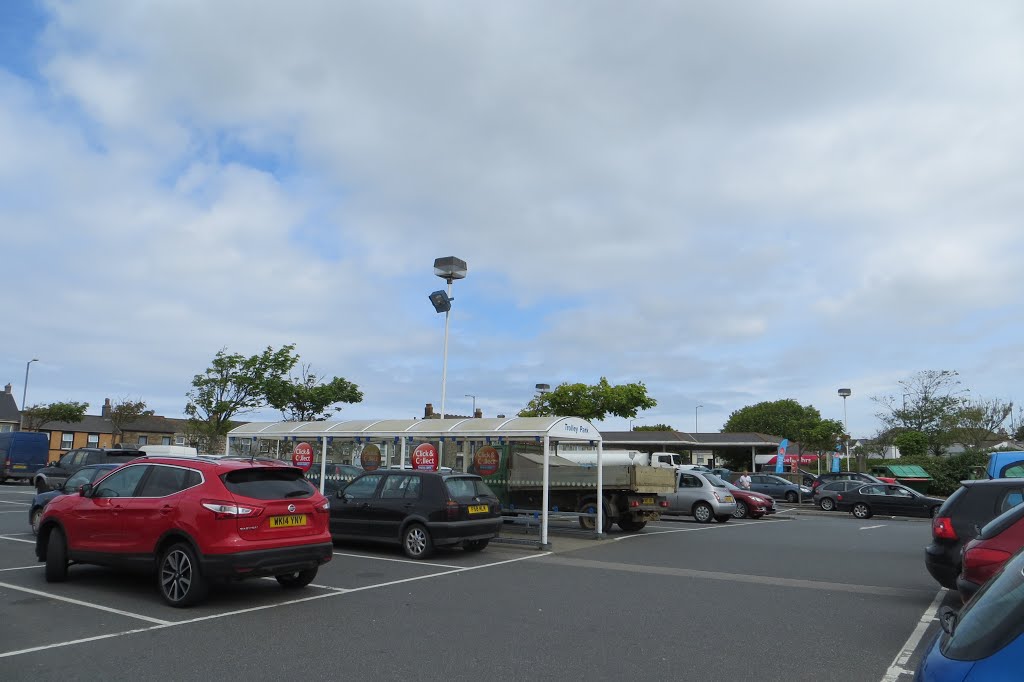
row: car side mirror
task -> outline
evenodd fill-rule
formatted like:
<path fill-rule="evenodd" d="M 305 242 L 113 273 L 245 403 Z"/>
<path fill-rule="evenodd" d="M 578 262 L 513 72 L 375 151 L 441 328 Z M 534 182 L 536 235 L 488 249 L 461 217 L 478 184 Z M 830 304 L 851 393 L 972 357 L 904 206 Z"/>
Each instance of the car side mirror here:
<path fill-rule="evenodd" d="M 93 485 L 91 483 L 87 483 L 82 485 L 79 491 L 80 496 L 85 497 L 90 497 L 93 489 Z"/>

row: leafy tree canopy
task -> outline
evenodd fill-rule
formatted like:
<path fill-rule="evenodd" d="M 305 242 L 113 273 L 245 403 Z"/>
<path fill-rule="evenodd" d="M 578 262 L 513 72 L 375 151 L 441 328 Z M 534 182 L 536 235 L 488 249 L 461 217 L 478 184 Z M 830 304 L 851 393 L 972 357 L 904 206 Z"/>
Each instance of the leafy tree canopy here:
<path fill-rule="evenodd" d="M 193 423 L 192 428 L 204 438 L 213 439 L 225 436 L 231 427 L 231 419 L 236 415 L 266 406 L 268 388 L 283 378 L 294 367 L 299 357 L 293 353 L 295 344 L 288 344 L 277 350 L 269 346 L 261 353 L 248 357 L 222 349 L 216 355 L 210 367 L 203 373 L 194 376 L 185 411 Z"/>
<path fill-rule="evenodd" d="M 949 370 L 927 370 L 918 372 L 907 379 L 898 382 L 901 388 L 901 396 L 891 395 L 874 396 L 870 399 L 880 407 L 875 416 L 882 422 L 884 429 L 912 430 L 922 433 L 928 438 L 928 450 L 935 455 L 939 455 L 947 445 L 955 439 L 960 422 L 961 410 L 969 404 L 966 397 L 966 389 L 961 389 L 958 372 Z"/>
<path fill-rule="evenodd" d="M 363 395 L 358 386 L 341 377 L 335 377 L 327 383 L 323 383 L 324 377 L 315 375 L 308 365 L 302 365 L 300 376 L 268 380 L 266 395 L 268 403 L 274 408 L 280 410 L 285 421 L 312 421 L 325 419 L 341 410 L 337 403 L 356 403 L 362 401 Z"/>
<path fill-rule="evenodd" d="M 612 386 L 604 376 L 600 380 L 596 385 L 562 383 L 549 392 L 535 396 L 526 407 L 518 413 L 520 417 L 541 416 L 574 416 L 593 421 L 600 421 L 610 414 L 625 419 L 636 417 L 639 411 L 654 408 L 658 402 L 648 395 L 645 385 L 639 382 Z"/>
<path fill-rule="evenodd" d="M 911 430 L 902 432 L 894 437 L 894 445 L 899 449 L 901 457 L 918 457 L 927 455 L 928 451 L 928 436 L 918 431 Z"/>
<path fill-rule="evenodd" d="M 676 430 L 672 426 L 665 424 L 656 424 L 652 425 L 633 426 L 633 431 L 646 431 L 659 432 L 672 431 Z"/>
<path fill-rule="evenodd" d="M 741 408 L 731 414 L 723 427 L 722 431 L 727 433 L 754 432 L 778 436 L 797 442 L 802 442 L 801 438 L 805 430 L 815 427 L 821 421 L 820 412 L 811 405 L 801 406 L 795 399 L 785 399 L 775 401 L 758 403 L 754 405 Z"/>
<path fill-rule="evenodd" d="M 71 402 L 55 402 L 48 404 L 37 404 L 25 409 L 22 413 L 24 429 L 30 431 L 38 430 L 48 423 L 53 422 L 60 422 L 77 423 L 82 421 L 89 403 Z"/>
<path fill-rule="evenodd" d="M 112 404 L 109 414 L 112 425 L 117 433 L 122 432 L 124 427 L 144 416 L 150 416 L 154 415 L 154 411 L 147 408 L 145 401 L 139 400 L 134 402 L 128 398 L 122 398 Z"/>

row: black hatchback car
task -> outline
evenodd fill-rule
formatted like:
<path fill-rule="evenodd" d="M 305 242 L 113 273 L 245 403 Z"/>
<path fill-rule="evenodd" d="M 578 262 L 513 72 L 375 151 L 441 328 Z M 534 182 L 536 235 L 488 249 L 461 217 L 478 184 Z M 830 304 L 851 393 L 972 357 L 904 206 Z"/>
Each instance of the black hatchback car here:
<path fill-rule="evenodd" d="M 951 590 L 957 590 L 957 577 L 961 572 L 961 554 L 964 545 L 979 534 L 982 527 L 1006 510 L 1024 502 L 1024 479 L 962 480 L 960 488 L 949 497 L 938 511 L 932 522 L 932 541 L 925 549 L 925 564 L 928 571 L 939 584 Z"/>
<path fill-rule="evenodd" d="M 136 458 L 146 456 L 145 452 L 136 449 L 118 448 L 98 448 L 86 447 L 69 451 L 56 462 L 38 470 L 32 480 L 38 493 L 56 489 L 72 475 L 84 466 L 92 464 L 109 463 L 123 464 Z"/>
<path fill-rule="evenodd" d="M 337 492 L 330 511 L 330 532 L 334 540 L 354 540 L 399 544 L 409 558 L 422 559 L 430 555 L 435 547 L 460 545 L 468 551 L 481 551 L 499 533 L 502 523 L 500 502 L 483 480 L 477 475 L 404 470 L 382 470 L 362 474 Z"/>

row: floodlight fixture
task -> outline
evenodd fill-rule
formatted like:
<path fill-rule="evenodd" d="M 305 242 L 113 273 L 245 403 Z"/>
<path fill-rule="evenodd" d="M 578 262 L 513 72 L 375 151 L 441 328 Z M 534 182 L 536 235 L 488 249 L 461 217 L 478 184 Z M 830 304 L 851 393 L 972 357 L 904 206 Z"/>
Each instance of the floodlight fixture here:
<path fill-rule="evenodd" d="M 452 298 L 450 298 L 444 290 L 438 290 L 433 292 L 429 295 L 429 299 L 434 308 L 437 313 L 447 313 L 450 311 Z"/>

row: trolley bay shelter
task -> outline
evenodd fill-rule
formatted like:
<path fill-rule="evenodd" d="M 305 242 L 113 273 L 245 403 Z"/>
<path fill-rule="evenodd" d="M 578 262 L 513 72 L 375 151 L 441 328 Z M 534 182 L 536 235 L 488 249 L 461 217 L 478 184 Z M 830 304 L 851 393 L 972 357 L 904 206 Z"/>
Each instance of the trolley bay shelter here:
<path fill-rule="evenodd" d="M 550 467 L 561 443 L 586 444 L 597 449 L 596 491 L 603 489 L 602 436 L 589 421 L 574 417 L 516 417 L 512 418 L 456 418 L 444 419 L 250 422 L 229 431 L 225 445 L 225 455 L 265 456 L 291 460 L 293 453 L 312 453 L 312 465 L 306 477 L 318 484 L 322 493 L 327 483 L 341 478 L 336 472 L 340 465 L 354 464 L 365 469 L 414 467 L 414 457 L 428 444 L 436 454 L 439 468 L 473 472 L 481 466 L 483 451 L 496 453 L 496 447 L 508 452 L 510 448 L 526 446 L 537 451 L 543 463 L 540 540 L 541 547 L 548 547 Z M 602 505 L 596 505 L 596 533 L 602 533 Z"/>

